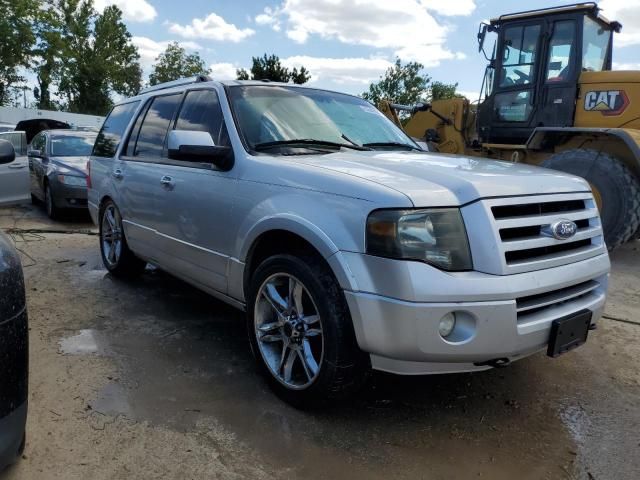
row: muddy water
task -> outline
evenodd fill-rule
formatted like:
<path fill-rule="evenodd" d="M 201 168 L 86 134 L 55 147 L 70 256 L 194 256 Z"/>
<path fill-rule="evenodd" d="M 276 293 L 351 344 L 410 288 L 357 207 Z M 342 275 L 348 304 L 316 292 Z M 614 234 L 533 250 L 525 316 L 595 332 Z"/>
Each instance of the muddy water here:
<path fill-rule="evenodd" d="M 89 478 L 100 472 L 113 472 L 123 456 L 94 446 L 109 442 L 110 435 L 134 442 L 143 442 L 145 462 L 161 462 L 165 429 L 181 434 L 173 438 L 190 439 L 189 448 L 177 441 L 165 463 L 186 462 L 184 471 L 198 471 L 189 463 L 195 437 L 205 452 L 212 447 L 199 433 L 205 428 L 222 428 L 233 445 L 240 446 L 246 462 L 254 462 L 271 478 L 489 478 L 493 479 L 534 478 L 636 479 L 640 470 L 640 375 L 640 328 L 626 323 L 604 321 L 585 346 L 555 361 L 540 355 L 516 363 L 509 368 L 473 374 L 407 378 L 376 374 L 368 388 L 350 404 L 324 411 L 308 412 L 294 410 L 274 397 L 255 370 L 246 339 L 242 314 L 157 270 L 146 272 L 138 281 L 124 282 L 112 278 L 100 267 L 95 238 L 76 237 L 72 241 L 60 237 L 38 248 L 27 245 L 38 263 L 26 273 L 38 290 L 29 292 L 35 338 L 50 338 L 66 367 L 57 369 L 52 358 L 50 374 L 58 375 L 58 383 L 36 382 L 30 408 L 40 430 L 29 432 L 36 446 L 26 450 L 31 457 L 51 459 L 49 438 L 57 439 L 55 455 L 61 479 L 72 466 Z M 623 250 L 612 281 L 614 291 L 608 308 L 609 314 L 638 319 L 640 310 L 637 251 Z M 80 377 L 91 386 L 89 395 L 78 400 L 75 393 L 64 400 L 70 406 L 45 403 L 52 391 L 42 390 L 40 383 L 56 389 L 55 396 L 62 398 L 60 383 L 81 381 L 64 375 L 73 364 L 104 370 L 97 361 L 113 363 L 113 372 Z M 89 429 L 96 443 L 84 450 L 72 442 L 86 422 L 77 405 L 101 418 L 97 429 Z M 108 418 L 124 418 L 141 425 L 158 426 L 127 436 L 130 427 L 110 430 Z M 233 473 L 247 467 L 233 453 L 219 456 L 223 466 Z M 93 470 L 78 463 L 73 449 L 97 456 Z M 149 478 L 154 471 L 144 464 L 137 471 L 137 478 Z M 75 424 L 60 414 L 64 407 L 78 418 Z"/>
<path fill-rule="evenodd" d="M 492 478 L 569 478 L 581 469 L 578 449 L 584 440 L 579 405 L 557 390 L 563 390 L 553 370 L 574 362 L 553 362 L 545 357 L 533 358 L 504 369 L 477 374 L 408 378 L 377 374 L 368 389 L 351 404 L 319 412 L 296 411 L 275 398 L 255 370 L 246 339 L 242 314 L 159 271 L 149 271 L 138 281 L 126 284 L 91 270 L 75 275 L 74 284 L 119 299 L 106 305 L 102 317 L 95 325 L 122 374 L 103 388 L 91 403 L 93 409 L 113 415 L 118 414 L 185 432 L 212 417 L 241 443 L 260 453 L 265 462 L 291 475 L 324 478 L 442 478 L 483 475 Z"/>

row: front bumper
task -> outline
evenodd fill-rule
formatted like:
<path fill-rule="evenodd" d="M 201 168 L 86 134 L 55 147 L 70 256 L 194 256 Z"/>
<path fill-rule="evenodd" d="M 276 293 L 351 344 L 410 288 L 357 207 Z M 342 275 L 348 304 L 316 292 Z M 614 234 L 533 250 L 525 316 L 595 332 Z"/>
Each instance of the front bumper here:
<path fill-rule="evenodd" d="M 27 416 L 27 403 L 26 401 L 8 415 L 0 419 L 0 472 L 8 466 L 15 462 L 20 452 L 23 440 L 25 436 L 25 427 Z"/>
<path fill-rule="evenodd" d="M 87 186 L 72 186 L 64 184 L 56 180 L 54 185 L 52 181 L 52 192 L 54 204 L 59 208 L 72 209 L 87 209 Z"/>
<path fill-rule="evenodd" d="M 4 321 L 0 320 L 0 471 L 14 461 L 19 453 L 21 443 L 24 436 L 27 413 L 28 365 L 28 322 L 26 308 L 15 317 Z"/>
<path fill-rule="evenodd" d="M 373 368 L 399 374 L 426 374 L 483 370 L 492 367 L 477 364 L 501 358 L 514 361 L 547 347 L 552 321 L 586 309 L 593 313 L 592 324 L 596 322 L 603 312 L 608 284 L 609 260 L 606 254 L 570 265 L 520 274 L 500 276 L 471 272 L 447 273 L 421 263 L 392 260 L 339 251 L 339 257 L 331 260 L 342 265 L 348 273 L 343 277 L 343 286 L 360 348 L 370 354 Z M 448 341 L 441 337 L 438 330 L 440 319 L 449 312 L 457 312 L 464 328 L 463 334 L 455 341 Z M 524 312 L 520 311 L 524 300 L 533 298 L 540 302 L 558 297 L 563 300 Z M 576 285 L 588 285 L 589 292 L 566 299 L 556 292 L 576 292 Z"/>

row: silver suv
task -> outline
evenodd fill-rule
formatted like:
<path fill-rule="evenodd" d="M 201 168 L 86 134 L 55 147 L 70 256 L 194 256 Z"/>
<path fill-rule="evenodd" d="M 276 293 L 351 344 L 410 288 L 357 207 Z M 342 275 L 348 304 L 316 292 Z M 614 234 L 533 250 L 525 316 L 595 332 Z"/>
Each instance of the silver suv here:
<path fill-rule="evenodd" d="M 353 96 L 311 88 L 267 82 L 217 82 L 199 78 L 158 85 L 116 105 L 102 127 L 89 164 L 89 208 L 99 228 L 102 259 L 113 275 L 137 275 L 148 262 L 245 311 L 251 346 L 258 363 L 277 392 L 294 403 L 346 396 L 362 385 L 371 368 L 405 375 L 475 371 L 502 365 L 544 349 L 554 357 L 583 343 L 603 311 L 610 267 L 597 209 L 588 185 L 582 179 L 534 167 L 425 152 L 366 101 Z"/>

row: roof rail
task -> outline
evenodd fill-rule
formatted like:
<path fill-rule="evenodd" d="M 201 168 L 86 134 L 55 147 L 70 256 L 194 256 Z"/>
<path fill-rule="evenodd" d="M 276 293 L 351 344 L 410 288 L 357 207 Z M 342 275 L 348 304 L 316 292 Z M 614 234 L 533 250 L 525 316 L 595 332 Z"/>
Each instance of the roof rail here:
<path fill-rule="evenodd" d="M 144 94 L 156 91 L 175 87 L 185 85 L 196 83 L 212 81 L 212 78 L 207 75 L 198 75 L 193 77 L 182 78 L 177 80 L 166 82 L 155 85 L 143 89 L 138 93 Z"/>

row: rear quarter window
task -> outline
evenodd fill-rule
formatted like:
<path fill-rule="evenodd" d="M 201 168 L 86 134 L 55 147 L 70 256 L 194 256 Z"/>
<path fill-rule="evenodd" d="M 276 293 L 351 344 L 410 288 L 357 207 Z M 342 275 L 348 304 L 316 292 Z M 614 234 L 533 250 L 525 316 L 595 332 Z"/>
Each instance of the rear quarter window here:
<path fill-rule="evenodd" d="M 140 102 L 136 101 L 115 106 L 106 119 L 95 142 L 92 155 L 100 157 L 114 157 L 120 142 L 130 121 Z"/>

